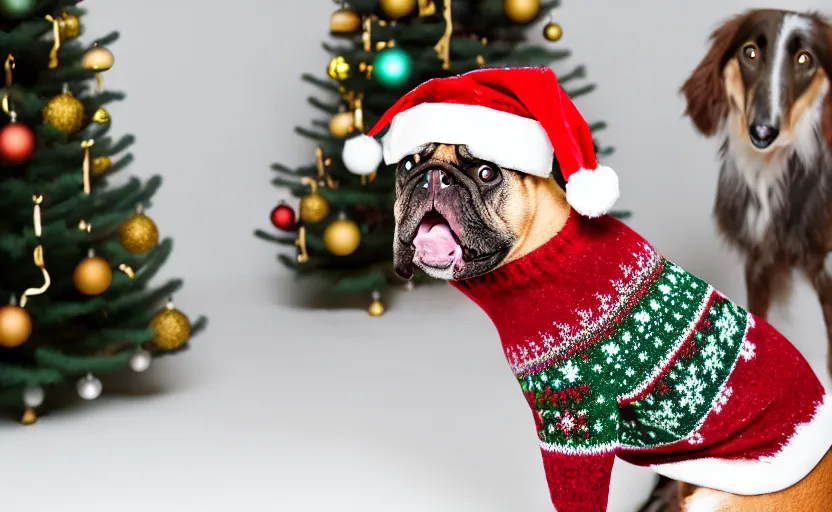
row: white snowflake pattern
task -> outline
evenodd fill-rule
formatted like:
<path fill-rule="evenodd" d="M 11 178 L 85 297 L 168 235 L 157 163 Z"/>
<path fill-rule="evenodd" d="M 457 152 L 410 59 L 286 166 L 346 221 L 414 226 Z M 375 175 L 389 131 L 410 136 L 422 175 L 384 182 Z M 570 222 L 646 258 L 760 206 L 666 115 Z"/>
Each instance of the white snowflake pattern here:
<path fill-rule="evenodd" d="M 694 445 L 696 445 L 704 443 L 704 437 L 697 431 L 695 431 L 689 436 L 687 440 L 689 444 Z"/>
<path fill-rule="evenodd" d="M 746 338 L 742 342 L 739 353 L 740 357 L 746 362 L 750 361 L 755 357 L 756 353 L 756 345 L 752 342 Z"/>
<path fill-rule="evenodd" d="M 727 386 L 721 389 L 716 398 L 714 404 L 713 408 L 716 413 L 719 414 L 727 403 L 729 398 L 733 395 L 733 391 L 731 387 Z"/>
<path fill-rule="evenodd" d="M 578 367 L 573 364 L 572 360 L 568 360 L 565 365 L 560 366 L 558 369 L 562 374 L 564 379 L 570 382 L 570 383 L 574 383 L 579 377 L 579 371 Z"/>
<path fill-rule="evenodd" d="M 601 349 L 605 354 L 609 356 L 613 356 L 617 355 L 620 351 L 618 345 L 612 342 L 608 342 L 601 347 Z"/>
<path fill-rule="evenodd" d="M 645 415 L 648 423 L 656 427 L 676 435 L 674 430 L 680 427 L 679 414 L 674 409 L 674 405 L 671 401 L 666 400 L 659 402 L 659 409 L 653 408 L 645 410 Z M 648 403 L 655 403 L 654 400 Z"/>
<path fill-rule="evenodd" d="M 523 345 L 506 348 L 505 355 L 513 371 L 518 374 L 541 362 L 558 356 L 598 332 L 614 318 L 622 310 L 626 308 L 633 294 L 640 289 L 645 281 L 661 263 L 662 258 L 659 252 L 647 243 L 642 243 L 637 251 L 632 253 L 633 264 L 619 266 L 623 278 L 611 281 L 615 294 L 595 294 L 598 304 L 595 308 L 575 310 L 576 322 L 553 324 L 556 334 L 548 333 L 538 333 L 539 340 L 527 340 Z"/>
<path fill-rule="evenodd" d="M 687 374 L 681 384 L 676 384 L 676 390 L 680 393 L 681 397 L 679 403 L 680 407 L 687 408 L 691 414 L 695 413 L 698 406 L 705 403 L 705 399 L 703 392 L 706 388 L 706 384 L 698 374 L 698 369 L 696 365 L 691 364 L 688 368 Z"/>

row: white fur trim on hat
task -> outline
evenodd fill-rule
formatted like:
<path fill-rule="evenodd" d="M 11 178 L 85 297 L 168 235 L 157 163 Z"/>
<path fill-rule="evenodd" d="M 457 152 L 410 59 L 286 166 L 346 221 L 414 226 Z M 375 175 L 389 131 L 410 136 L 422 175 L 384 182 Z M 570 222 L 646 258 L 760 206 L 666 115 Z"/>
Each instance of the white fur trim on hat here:
<path fill-rule="evenodd" d="M 398 113 L 391 121 L 389 130 L 382 140 L 384 151 L 384 159 L 387 164 L 394 164 L 409 155 L 416 153 L 427 144 L 433 143 L 465 145 L 475 157 L 492 162 L 507 169 L 542 177 L 550 176 L 553 164 L 554 150 L 547 134 L 538 121 L 484 106 L 449 103 L 423 103 Z"/>
<path fill-rule="evenodd" d="M 581 215 L 592 218 L 601 216 L 609 212 L 620 196 L 618 178 L 614 170 L 608 167 L 599 165 L 595 170 L 582 169 L 570 175 L 566 184 L 566 198 L 568 203 Z"/>
<path fill-rule="evenodd" d="M 342 160 L 349 171 L 354 174 L 363 176 L 371 174 L 377 170 L 382 161 L 382 145 L 375 139 L 365 134 L 361 134 L 357 136 L 349 139 L 345 143 L 342 152 Z"/>

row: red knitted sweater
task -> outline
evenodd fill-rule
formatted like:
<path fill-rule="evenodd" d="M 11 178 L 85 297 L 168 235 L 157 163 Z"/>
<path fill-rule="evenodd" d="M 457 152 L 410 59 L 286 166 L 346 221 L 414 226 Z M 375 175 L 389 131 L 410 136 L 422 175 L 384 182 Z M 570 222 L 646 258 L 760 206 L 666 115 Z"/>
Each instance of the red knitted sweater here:
<path fill-rule="evenodd" d="M 612 217 L 588 220 L 573 213 L 557 236 L 528 255 L 483 276 L 452 283 L 487 312 L 499 332 L 505 354 L 533 412 L 552 501 L 559 512 L 593 512 L 606 510 L 611 470 L 616 456 L 635 464 L 649 466 L 671 478 L 747 496 L 772 492 L 791 486 L 810 472 L 832 444 L 832 400 L 797 350 L 765 321 L 754 317 L 702 281 L 667 260 L 631 229 Z"/>

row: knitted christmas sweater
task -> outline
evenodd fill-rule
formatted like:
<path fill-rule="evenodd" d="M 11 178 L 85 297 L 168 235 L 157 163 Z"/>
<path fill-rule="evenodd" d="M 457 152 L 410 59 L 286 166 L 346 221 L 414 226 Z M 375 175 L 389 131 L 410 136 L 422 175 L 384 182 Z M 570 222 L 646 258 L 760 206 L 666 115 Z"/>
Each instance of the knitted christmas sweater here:
<path fill-rule="evenodd" d="M 611 470 L 616 456 L 637 465 L 648 466 L 670 478 L 745 496 L 778 491 L 797 483 L 814 468 L 832 444 L 832 400 L 797 349 L 766 322 L 751 315 L 703 281 L 669 261 L 632 230 L 614 218 L 584 219 L 573 212 L 560 232 L 547 243 L 526 256 L 485 275 L 452 283 L 485 311 L 498 330 L 506 356 L 533 413 L 552 501 L 559 512 L 590 512 L 606 510 Z"/>

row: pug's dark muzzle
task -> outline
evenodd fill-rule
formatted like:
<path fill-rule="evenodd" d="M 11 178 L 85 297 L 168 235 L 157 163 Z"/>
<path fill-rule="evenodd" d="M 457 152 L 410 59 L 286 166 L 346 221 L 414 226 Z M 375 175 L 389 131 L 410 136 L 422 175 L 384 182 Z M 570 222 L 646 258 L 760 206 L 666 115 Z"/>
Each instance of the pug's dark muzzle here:
<path fill-rule="evenodd" d="M 396 230 L 394 252 L 394 269 L 399 276 L 405 279 L 412 277 L 414 264 L 433 277 L 444 279 L 457 279 L 470 277 L 492 270 L 510 251 L 511 242 L 497 232 L 486 202 L 498 198 L 499 182 L 483 188 L 462 169 L 443 161 L 429 160 L 415 167 L 396 184 L 400 215 Z"/>

